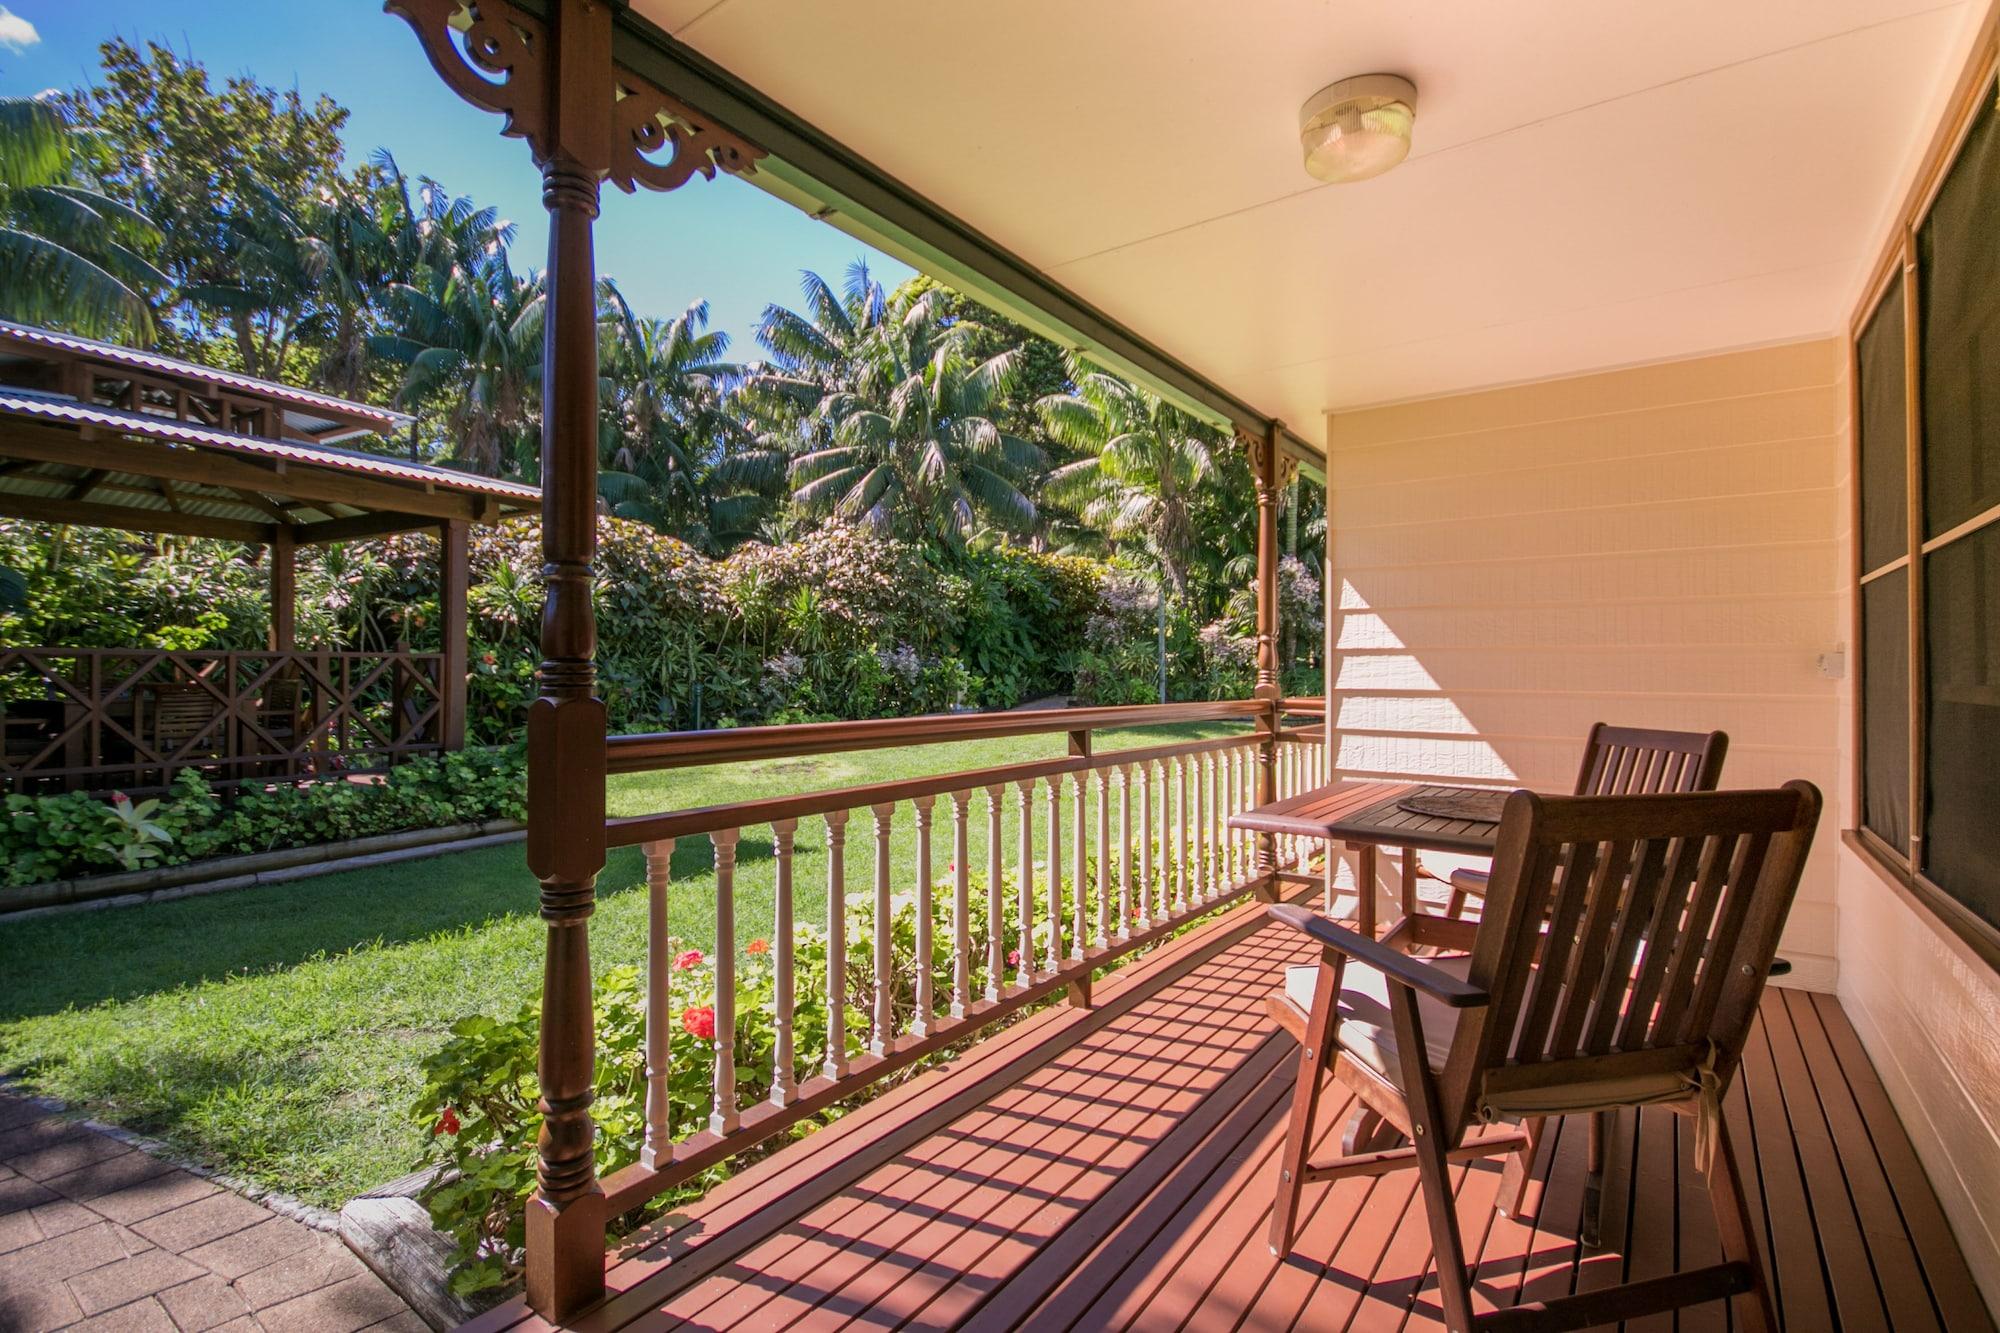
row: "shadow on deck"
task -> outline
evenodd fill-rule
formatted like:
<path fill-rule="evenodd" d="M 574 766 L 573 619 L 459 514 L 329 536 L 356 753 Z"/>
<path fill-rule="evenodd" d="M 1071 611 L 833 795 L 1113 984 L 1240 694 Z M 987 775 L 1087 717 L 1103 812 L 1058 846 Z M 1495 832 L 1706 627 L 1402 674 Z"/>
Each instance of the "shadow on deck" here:
<path fill-rule="evenodd" d="M 1295 935 L 1261 927 L 1260 909 L 1242 908 L 1102 985 L 1096 1009 L 1048 1011 L 735 1178 L 695 1207 L 636 1235 L 607 1260 L 611 1299 L 572 1324 L 576 1330 L 884 1327 L 1226 1329 L 1440 1328 L 1426 1229 L 1413 1171 L 1311 1189 L 1298 1244 L 1283 1262 L 1270 1255 L 1264 1238 L 1297 1047 L 1272 1031 L 1261 1002 L 1288 964 L 1307 958 Z M 1852 1028 L 1833 997 L 1771 990 L 1727 1105 L 1739 1141 L 1752 1149 L 1751 1200 L 1787 1329 L 1990 1330 L 1994 1327 L 1908 1140 Z M 1695 1172 L 1688 1122 L 1654 1110 L 1622 1117 L 1610 1147 L 1602 1249 L 1579 1245 L 1586 1125 L 1579 1117 L 1546 1140 L 1528 1206 L 1519 1222 L 1493 1212 L 1498 1162 L 1461 1167 L 1455 1182 L 1482 1309 L 1719 1261 L 1705 1186 Z M 477 1321 L 480 1329 L 547 1327 L 516 1304 Z M 1681 1329 L 1726 1328 L 1722 1306 L 1681 1311 Z"/>

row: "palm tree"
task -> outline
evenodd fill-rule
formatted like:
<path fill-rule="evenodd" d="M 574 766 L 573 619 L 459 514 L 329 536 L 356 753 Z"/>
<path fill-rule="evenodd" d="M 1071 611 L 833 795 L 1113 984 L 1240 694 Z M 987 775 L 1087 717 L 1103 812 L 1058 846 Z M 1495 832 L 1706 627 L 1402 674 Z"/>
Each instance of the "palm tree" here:
<path fill-rule="evenodd" d="M 1198 486 L 1215 468 L 1209 429 L 1178 408 L 1078 359 L 1071 359 L 1074 392 L 1045 396 L 1037 406 L 1052 437 L 1086 456 L 1052 471 L 1043 482 L 1046 493 L 1080 504 L 1082 519 L 1115 541 L 1139 541 L 1151 553 L 1178 597 L 1186 596 L 1189 565 L 1199 535 L 1192 506 Z"/>
<path fill-rule="evenodd" d="M 390 284 L 381 295 L 393 330 L 370 343 L 375 353 L 407 367 L 397 403 L 446 402 L 445 421 L 459 459 L 479 473 L 531 472 L 534 455 L 532 440 L 540 373 L 544 295 L 541 275 L 516 276 L 502 242 L 481 248 L 456 246 L 449 262 L 423 265 L 410 281 Z"/>
<path fill-rule="evenodd" d="M 783 476 L 784 453 L 752 434 L 734 408 L 732 389 L 743 371 L 727 361 L 728 335 L 707 329 L 708 303 L 698 301 L 670 320 L 639 318 L 615 286 L 607 281 L 603 292 L 609 317 L 602 363 L 604 418 L 599 491 L 614 514 L 647 522 L 711 553 L 725 551 L 753 533 L 777 496 Z"/>
<path fill-rule="evenodd" d="M 858 338 L 850 385 L 825 392 L 812 416 L 830 439 L 795 458 L 789 470 L 794 502 L 806 511 L 866 524 L 900 537 L 961 546 L 982 520 L 1013 533 L 1031 528 L 1036 510 L 1020 484 L 1044 459 L 1034 444 L 999 430 L 989 415 L 1006 390 L 1020 350 L 1012 349 L 975 364 L 966 353 L 978 326 L 948 317 L 942 292 L 928 289 L 896 301 L 879 323 Z"/>
<path fill-rule="evenodd" d="M 146 217 L 98 190 L 89 166 L 94 131 L 73 125 L 57 105 L 41 98 L 0 97 L 0 315 L 29 324 L 60 325 L 90 336 L 129 336 L 149 341 L 154 329 L 150 296 L 172 284 L 145 256 L 160 243 L 160 233 Z"/>

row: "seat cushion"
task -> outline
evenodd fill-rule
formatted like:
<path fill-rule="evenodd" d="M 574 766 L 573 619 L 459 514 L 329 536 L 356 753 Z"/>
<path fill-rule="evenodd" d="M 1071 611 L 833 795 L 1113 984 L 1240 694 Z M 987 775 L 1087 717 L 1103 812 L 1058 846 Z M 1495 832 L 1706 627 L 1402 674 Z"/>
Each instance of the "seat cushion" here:
<path fill-rule="evenodd" d="M 1401 1083 L 1398 1048 L 1389 1003 L 1389 981 L 1379 970 L 1351 959 L 1343 967 L 1338 1040 L 1345 1053 L 1399 1087 Z M 1429 1061 L 1433 1070 L 1441 1070 L 1447 1059 L 1461 1012 L 1419 992 L 1419 1009 Z M 1319 971 L 1318 965 L 1288 967 L 1285 979 L 1285 995 L 1305 1013 L 1310 1014 Z M 1462 981 L 1467 978 L 1470 958 L 1462 955 L 1421 961 Z"/>

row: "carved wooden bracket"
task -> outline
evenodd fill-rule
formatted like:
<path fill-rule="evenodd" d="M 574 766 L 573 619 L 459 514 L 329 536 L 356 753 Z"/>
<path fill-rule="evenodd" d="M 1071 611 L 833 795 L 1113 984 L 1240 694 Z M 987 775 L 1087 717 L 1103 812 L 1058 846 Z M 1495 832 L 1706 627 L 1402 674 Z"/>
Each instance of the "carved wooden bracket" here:
<path fill-rule="evenodd" d="M 545 23 L 506 0 L 385 0 L 384 10 L 404 19 L 417 35 L 432 66 L 449 87 L 469 103 L 504 116 L 503 134 L 526 139 L 537 162 L 546 166 L 553 152 L 549 139 L 552 47 Z M 611 140 L 602 156 L 608 178 L 629 193 L 642 186 L 660 191 L 675 190 L 697 174 L 712 180 L 718 170 L 740 175 L 751 172 L 764 150 L 699 116 L 691 107 L 624 67 L 613 64 L 605 72 L 604 96 L 612 101 Z"/>

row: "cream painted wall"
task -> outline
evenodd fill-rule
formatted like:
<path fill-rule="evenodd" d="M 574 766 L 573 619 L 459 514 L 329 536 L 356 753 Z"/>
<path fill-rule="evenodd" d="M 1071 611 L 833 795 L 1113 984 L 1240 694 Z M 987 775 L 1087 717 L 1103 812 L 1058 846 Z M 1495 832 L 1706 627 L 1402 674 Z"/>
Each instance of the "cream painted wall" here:
<path fill-rule="evenodd" d="M 1828 339 L 1329 415 L 1338 769 L 1343 776 L 1447 776 L 1567 790 L 1592 721 L 1730 733 L 1725 786 L 1761 786 L 1803 776 L 1835 798 L 1840 775 L 1841 687 L 1819 673 L 1817 659 L 1842 641 L 1844 352 Z M 1796 969 L 1790 983 L 1831 990 L 1839 967 L 1835 818 L 1827 818 L 1782 944 Z"/>
<path fill-rule="evenodd" d="M 1914 1142 L 1990 1305 L 2000 1306 L 2000 978 L 1839 843 L 1839 829 L 1853 826 L 1850 679 L 1825 679 L 1816 660 L 1846 640 L 1851 596 L 1849 395 L 1844 344 L 1827 339 L 1329 416 L 1338 770 L 1342 776 L 1446 776 L 1567 789 L 1584 734 L 1594 719 L 1731 734 L 1724 785 L 1764 785 L 1804 776 L 1826 792 L 1828 812 L 1781 949 L 1798 967 L 1790 984 L 1837 990 Z"/>

